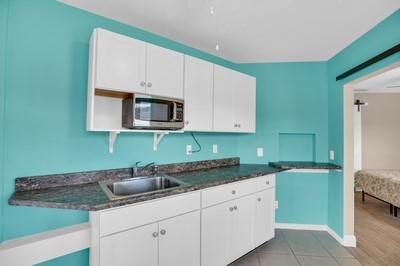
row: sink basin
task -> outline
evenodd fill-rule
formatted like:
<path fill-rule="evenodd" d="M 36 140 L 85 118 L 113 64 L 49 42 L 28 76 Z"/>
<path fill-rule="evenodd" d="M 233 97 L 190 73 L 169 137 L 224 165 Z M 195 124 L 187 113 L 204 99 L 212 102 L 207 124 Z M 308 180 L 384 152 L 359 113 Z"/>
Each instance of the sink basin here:
<path fill-rule="evenodd" d="M 144 176 L 131 178 L 118 181 L 107 181 L 99 182 L 100 186 L 108 197 L 112 200 L 130 197 L 151 193 L 158 192 L 162 192 L 187 185 L 187 184 L 172 177 L 164 175 L 157 175 L 155 176 Z"/>

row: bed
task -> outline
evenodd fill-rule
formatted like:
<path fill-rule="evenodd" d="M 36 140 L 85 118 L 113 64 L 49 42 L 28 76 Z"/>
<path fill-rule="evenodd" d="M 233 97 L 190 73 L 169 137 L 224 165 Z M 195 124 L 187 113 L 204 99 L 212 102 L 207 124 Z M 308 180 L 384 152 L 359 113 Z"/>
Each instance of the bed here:
<path fill-rule="evenodd" d="M 400 170 L 360 170 L 355 173 L 355 188 L 361 188 L 363 201 L 365 200 L 364 194 L 367 194 L 390 204 L 390 213 L 397 216 L 397 208 L 400 207 Z"/>

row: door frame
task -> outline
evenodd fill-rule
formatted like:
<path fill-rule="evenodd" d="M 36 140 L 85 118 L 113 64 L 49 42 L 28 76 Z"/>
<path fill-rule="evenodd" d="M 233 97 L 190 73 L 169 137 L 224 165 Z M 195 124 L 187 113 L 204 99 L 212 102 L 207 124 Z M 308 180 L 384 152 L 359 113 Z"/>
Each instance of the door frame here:
<path fill-rule="evenodd" d="M 400 61 L 363 76 L 354 80 L 348 82 L 343 85 L 343 160 L 343 236 L 343 242 L 349 246 L 356 246 L 356 240 L 354 232 L 354 112 L 354 87 L 357 83 L 376 76 L 400 66 Z"/>

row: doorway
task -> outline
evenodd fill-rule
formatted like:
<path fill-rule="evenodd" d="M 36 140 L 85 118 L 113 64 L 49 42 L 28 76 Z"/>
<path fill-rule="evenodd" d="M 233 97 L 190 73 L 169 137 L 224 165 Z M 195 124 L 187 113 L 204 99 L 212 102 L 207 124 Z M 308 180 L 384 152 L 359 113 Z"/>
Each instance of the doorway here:
<path fill-rule="evenodd" d="M 355 235 L 358 241 L 358 247 L 350 250 L 361 263 L 366 264 L 373 262 L 379 265 L 392 265 L 396 261 L 400 261 L 400 256 L 397 255 L 400 245 L 392 243 L 400 243 L 400 219 L 395 216 L 395 211 L 400 204 L 389 195 L 393 193 L 400 193 L 400 186 L 387 180 L 397 176 L 400 184 L 400 147 L 400 137 L 400 117 L 396 108 L 400 108 L 400 62 L 344 85 L 344 163 L 343 167 L 344 175 L 344 223 L 345 235 Z M 398 130 L 394 125 L 399 124 Z"/>

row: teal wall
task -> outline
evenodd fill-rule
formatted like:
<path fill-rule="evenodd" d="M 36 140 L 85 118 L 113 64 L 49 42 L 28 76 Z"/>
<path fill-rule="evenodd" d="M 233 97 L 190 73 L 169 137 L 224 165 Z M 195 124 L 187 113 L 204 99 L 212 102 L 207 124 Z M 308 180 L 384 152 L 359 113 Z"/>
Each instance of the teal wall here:
<path fill-rule="evenodd" d="M 134 162 L 140 160 L 144 163 L 155 161 L 161 163 L 218 158 L 237 156 L 236 134 L 197 134 L 198 139 L 203 146 L 202 152 L 188 157 L 185 153 L 185 144 L 194 144 L 189 134 L 178 134 L 166 136 L 161 143 L 157 152 L 152 151 L 152 134 L 122 134 L 118 137 L 113 154 L 108 154 L 108 134 L 99 132 L 85 132 L 88 56 L 88 42 L 93 28 L 101 27 L 147 41 L 211 61 L 225 66 L 235 68 L 235 64 L 177 43 L 126 25 L 64 5 L 54 0 L 33 1 L 29 0 L 10 0 L 8 8 L 2 9 L 5 2 L 1 0 L 1 12 L 9 12 L 6 67 L 6 91 L 1 100 L 5 102 L 5 127 L 1 128 L 5 136 L 4 150 L 5 160 L 2 205 L 4 215 L 1 222 L 3 229 L 3 240 L 9 239 L 87 221 L 88 217 L 87 212 L 67 210 L 10 206 L 6 202 L 14 190 L 14 181 L 15 177 L 46 174 L 126 167 L 132 166 Z M 47 265 L 87 265 L 87 250 L 51 262 Z M 212 143 L 219 144 L 219 154 L 212 154 Z"/>
<path fill-rule="evenodd" d="M 309 63 L 285 63 L 251 64 L 240 65 L 240 70 L 257 77 L 257 115 L 256 134 L 248 134 L 238 138 L 238 152 L 242 162 L 255 163 L 266 163 L 287 158 L 291 154 L 290 158 L 294 160 L 310 160 L 309 147 L 301 146 L 305 143 L 309 143 L 307 136 L 313 135 L 315 145 L 314 157 L 318 162 L 326 162 L 328 158 L 328 101 L 327 66 L 326 62 L 313 62 Z M 328 174 L 308 174 L 289 173 L 277 175 L 277 189 L 276 193 L 279 204 L 279 208 L 276 213 L 276 220 L 281 223 L 326 224 L 328 205 L 327 199 L 328 181 Z M 264 157 L 256 157 L 256 147 L 264 147 Z M 283 138 L 281 133 L 291 134 L 289 145 L 285 145 L 286 138 Z M 293 146 L 293 150 L 286 149 Z"/>
<path fill-rule="evenodd" d="M 336 81 L 336 76 L 344 72 L 378 54 L 392 47 L 400 42 L 400 9 L 338 54 L 328 62 L 329 108 L 329 148 L 336 151 L 336 156 L 335 161 L 341 165 L 343 164 L 343 85 L 348 82 L 396 62 L 400 59 L 399 53 L 388 58 L 358 73 L 340 81 Z M 343 235 L 343 173 L 331 172 L 329 179 L 329 189 L 328 204 L 329 206 L 328 225 L 340 235 Z"/>
<path fill-rule="evenodd" d="M 243 163 L 265 163 L 278 160 L 283 153 L 298 158 L 309 158 L 308 153 L 301 151 L 281 151 L 279 133 L 292 134 L 315 134 L 314 158 L 318 161 L 327 161 L 328 147 L 336 150 L 337 162 L 342 165 L 342 82 L 335 82 L 333 77 L 398 42 L 400 38 L 398 31 L 400 16 L 398 12 L 351 46 L 328 62 L 301 63 L 253 64 L 238 65 L 150 33 L 64 5 L 53 0 L 32 1 L 28 0 L 0 0 L 0 97 L 0 167 L 1 195 L 0 239 L 9 239 L 86 221 L 88 217 L 87 212 L 51 209 L 8 206 L 7 200 L 14 190 L 14 178 L 24 176 L 125 167 L 140 159 L 145 162 L 154 161 L 161 163 L 219 158 L 239 155 Z M 198 134 L 198 138 L 203 146 L 203 152 L 189 156 L 185 156 L 185 145 L 194 143 L 188 134 L 170 135 L 163 139 L 157 152 L 152 151 L 152 136 L 148 134 L 122 134 L 118 137 L 114 154 L 108 154 L 107 143 L 108 139 L 106 133 L 86 132 L 85 127 L 88 42 L 91 32 L 94 27 L 101 27 L 204 59 L 215 63 L 246 72 L 257 77 L 257 133 L 240 135 L 228 134 Z M 337 173 L 329 174 L 279 174 L 277 178 L 277 197 L 280 203 L 276 221 L 284 223 L 328 224 L 341 235 L 343 229 L 342 216 L 342 175 Z M 87 265 L 88 252 L 84 251 L 49 262 L 45 265 Z M 364 73 L 395 61 L 398 55 L 364 72 Z M 256 147 L 264 147 L 265 157 L 256 157 Z M 213 143 L 219 144 L 219 154 L 212 154 L 211 148 Z"/>
<path fill-rule="evenodd" d="M 8 0 L 1 0 L 0 3 L 0 203 L 3 196 L 3 192 L 4 160 L 4 102 L 5 80 L 5 67 L 6 45 L 7 32 L 8 14 Z M 3 206 L 4 205 L 0 204 L 0 242 L 3 234 L 3 227 L 1 222 L 3 215 Z"/>

